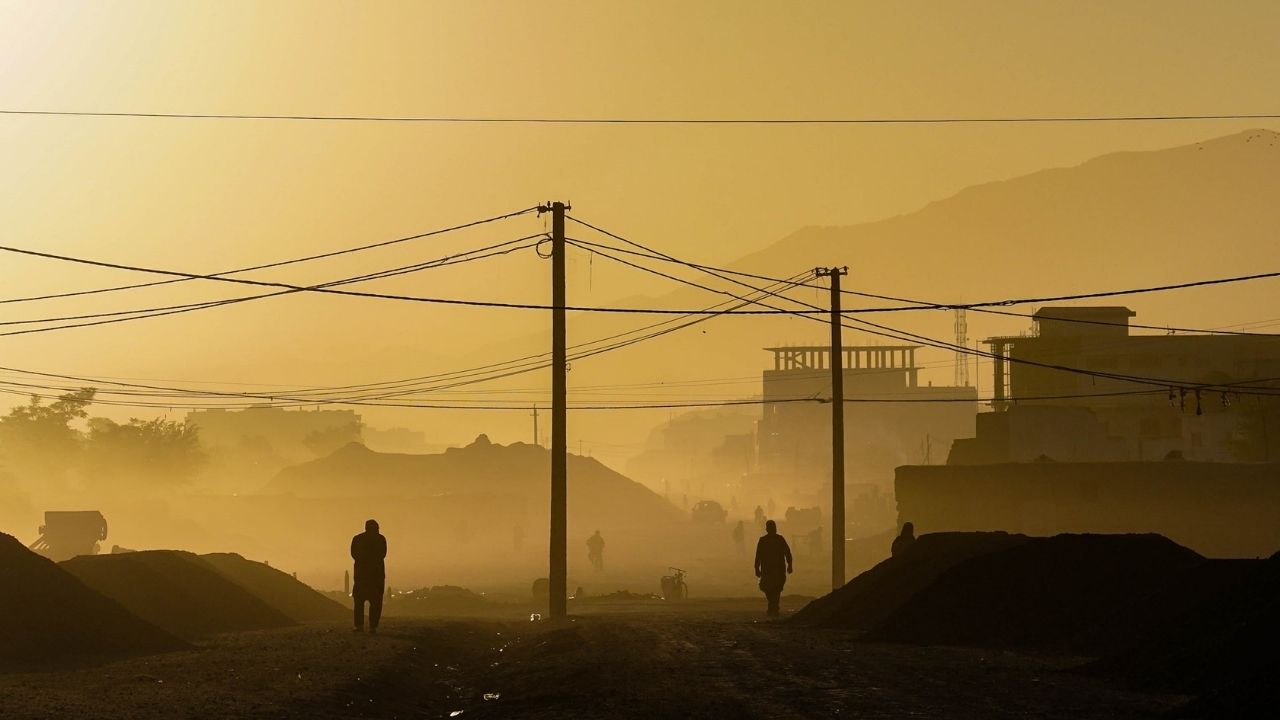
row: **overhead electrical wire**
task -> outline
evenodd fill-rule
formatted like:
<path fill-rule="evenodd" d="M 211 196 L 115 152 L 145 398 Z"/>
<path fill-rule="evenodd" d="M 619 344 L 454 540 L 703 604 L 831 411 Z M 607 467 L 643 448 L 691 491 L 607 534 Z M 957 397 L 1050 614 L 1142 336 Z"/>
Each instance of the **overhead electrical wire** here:
<path fill-rule="evenodd" d="M 268 287 L 341 296 L 393 300 L 459 306 L 535 310 L 553 310 L 555 306 L 540 304 L 471 300 L 341 290 L 331 288 L 228 277 L 222 275 L 191 273 L 174 270 L 146 267 L 77 257 L 11 246 L 0 246 L 0 251 L 90 266 L 192 279 L 206 280 L 259 287 Z M 578 306 L 564 306 L 566 311 L 623 314 L 718 315 L 754 315 L 787 314 L 783 311 L 769 310 L 715 310 Z"/>
<path fill-rule="evenodd" d="M 700 311 L 679 318 L 675 318 L 570 347 L 579 351 L 568 355 L 571 362 L 610 352 L 674 332 L 706 321 L 717 316 Z M 454 378 L 444 385 L 437 385 L 424 390 L 435 391 L 504 378 L 551 367 L 551 362 L 543 360 L 551 352 L 546 352 L 531 357 L 539 359 L 514 367 L 504 368 L 495 374 L 485 375 L 478 378 L 463 376 L 461 380 Z M 744 298 L 735 304 L 724 302 L 711 306 L 708 310 L 728 305 L 734 308 L 749 306 L 753 301 L 749 298 Z M 611 340 L 617 340 L 601 347 L 590 347 Z M 371 396 L 377 400 L 389 395 Z M 787 280 L 780 280 L 776 285 L 786 284 Z M 414 391 L 425 391 L 419 387 Z"/>
<path fill-rule="evenodd" d="M 330 258 L 395 245 L 462 230 L 516 217 L 536 211 L 538 206 L 532 206 L 523 209 L 499 215 L 393 239 L 301 257 L 227 270 L 210 274 L 216 276 L 222 276 L 275 268 L 295 264 Z M 195 278 L 182 277 L 152 282 L 43 295 L 12 298 L 0 298 L 0 304 L 16 303 L 90 295 L 186 282 Z"/>
<path fill-rule="evenodd" d="M 427 392 L 500 379 L 549 367 L 551 363 L 540 360 L 551 353 L 541 353 L 509 361 L 482 366 L 478 369 L 489 373 L 471 373 L 460 371 L 424 378 L 444 380 L 446 384 L 422 388 L 419 377 L 398 385 L 386 383 L 362 386 L 346 386 L 362 390 L 372 390 L 383 394 L 336 397 L 297 396 L 294 392 L 278 392 L 202 391 L 73 375 L 50 373 L 10 367 L 0 367 L 3 371 L 100 385 L 176 393 L 175 397 L 220 397 L 274 401 L 281 398 L 289 402 L 288 406 L 297 407 L 327 404 L 370 404 L 400 406 L 416 406 L 378 402 L 409 392 Z M 675 318 L 573 346 L 580 351 L 570 356 L 570 360 L 584 359 L 673 332 L 711 319 L 716 315 L 695 315 L 691 319 Z M 728 302 L 721 302 L 707 309 L 713 309 L 732 304 Z M 744 299 L 734 307 L 750 304 L 751 299 Z M 654 331 L 634 338 L 626 337 L 650 330 Z M 599 347 L 590 347 L 611 340 L 618 341 Z M 157 406 L 169 407 L 174 405 L 161 403 Z M 786 280 L 774 285 L 786 284 Z"/>
<path fill-rule="evenodd" d="M 201 274 L 82 258 L 11 246 L 0 246 L 0 251 L 78 264 L 137 272 L 261 287 L 270 287 L 325 294 L 461 306 L 535 310 L 556 309 L 551 305 L 457 299 L 341 290 L 329 287 L 309 286 L 227 277 L 215 274 Z M 997 301 L 939 306 L 933 309 L 966 308 L 1113 296 L 1164 291 L 1280 277 L 1280 271 L 1196 281 L 1168 285 L 1042 298 Z M 692 314 L 729 315 L 819 314 L 821 310 L 742 309 L 714 311 L 690 309 L 602 307 L 596 306 L 564 306 L 566 311 L 624 314 L 659 314 L 688 315 Z M 875 308 L 850 310 L 849 313 L 884 312 L 890 309 Z M 920 309 L 914 306 L 896 310 Z M 602 230 L 612 237 L 620 237 Z M 586 226 L 599 230 L 595 225 Z"/>
<path fill-rule="evenodd" d="M 853 308 L 844 311 L 849 314 L 860 314 L 928 310 L 952 311 L 958 309 L 971 309 L 979 312 L 1031 318 L 1035 315 L 993 310 L 989 308 L 1159 292 L 1242 282 L 1280 277 L 1280 271 L 1193 281 L 1182 283 L 1117 290 L 1033 298 L 1022 298 L 966 303 L 943 303 L 910 299 L 846 289 L 841 290 L 841 294 L 908 304 L 902 306 Z M 773 282 L 777 278 L 686 261 L 649 249 L 640 251 L 599 244 L 575 238 L 584 249 L 603 248 L 631 255 L 677 263 L 698 270 Z M 1127 323 L 1127 327 L 1177 332 L 1271 337 L 1277 334 L 1167 326 L 1157 326 Z M 615 239 L 644 248 L 628 239 L 571 216 L 565 216 L 570 220 Z M 1083 319 L 1062 319 L 1063 321 L 1102 325 L 1121 325 L 1120 323 Z M 798 282 L 799 287 L 826 290 L 823 286 Z"/>
<path fill-rule="evenodd" d="M 1049 369 L 1109 379 L 1156 386 L 1163 388 L 1176 387 L 1187 389 L 1212 389 L 1217 385 L 1203 385 L 1165 378 L 1152 378 L 1076 368 L 1064 365 L 1034 361 L 1023 358 L 1001 357 L 978 350 L 878 324 L 859 318 L 844 318 L 875 329 L 870 331 L 865 327 L 845 326 L 900 341 L 914 342 L 941 349 L 1006 361 L 1012 363 L 1031 365 Z M 688 265 L 682 261 L 615 234 L 575 219 L 579 223 L 652 253 L 658 258 Z M 815 321 L 824 322 L 819 318 L 812 316 L 812 309 L 819 309 L 814 305 L 775 293 L 768 294 L 811 309 L 797 314 Z M 625 264 L 678 280 L 672 276 L 632 263 Z M 713 289 L 689 282 L 696 287 L 733 296 L 732 293 Z M 598 250 L 602 246 L 596 245 L 595 251 L 610 259 L 619 260 Z M 766 303 L 759 303 L 767 307 L 776 308 Z M 713 271 L 697 268 L 714 275 Z M 1249 390 L 1263 390 L 1260 388 L 1249 388 Z M 733 280 L 738 284 L 747 285 L 739 281 Z"/>
<path fill-rule="evenodd" d="M 376 387 L 380 390 L 413 391 L 437 391 L 514 376 L 550 367 L 550 360 L 545 360 L 551 353 L 548 351 L 467 370 L 396 381 L 391 381 L 361 386 L 361 390 Z M 568 356 L 570 361 L 587 358 L 670 333 L 712 319 L 716 315 L 697 314 L 688 316 L 673 318 L 590 341 L 570 345 L 567 349 L 579 351 Z M 741 307 L 751 304 L 749 298 L 735 305 L 726 300 L 704 309 L 711 310 L 728 306 Z M 422 388 L 422 380 L 444 380 L 447 384 Z M 773 286 L 787 284 L 788 280 L 781 280 Z M 645 335 L 637 335 L 651 330 L 655 331 Z M 611 343 L 599 347 L 603 343 Z"/>
<path fill-rule="evenodd" d="M 864 328 L 855 328 L 901 341 L 905 338 L 885 332 L 905 334 L 915 341 L 943 349 L 996 359 L 995 355 L 919 335 L 909 333 L 861 319 L 851 319 L 855 322 L 878 329 L 882 332 L 869 331 Z M 712 275 L 749 288 L 754 286 L 726 276 L 707 266 L 692 264 L 575 218 L 571 218 L 573 221 L 645 251 L 651 257 L 692 267 Z M 1112 379 L 1128 379 L 1134 382 L 1141 382 L 1145 379 L 1136 376 L 1122 376 L 1118 374 L 1107 374 L 1059 365 L 1034 362 L 1019 358 L 1000 358 L 1013 362 L 1038 365 L 1046 368 L 1099 376 L 1106 376 Z M 815 305 L 771 292 L 776 297 L 813 309 L 819 309 Z M 903 302 L 923 303 L 918 301 L 882 296 L 873 296 L 882 299 L 891 299 Z M 723 292 L 693 283 L 688 284 L 715 292 Z M 622 249 L 596 244 L 590 244 L 595 249 L 606 247 L 617 250 Z M 657 271 L 630 263 L 624 263 L 651 272 Z M 813 320 L 821 322 L 820 318 L 812 317 L 806 311 L 805 316 Z M 1162 381 L 1154 384 L 1166 386 L 1167 382 Z M 805 283 L 804 287 L 817 287 Z M 776 306 L 763 304 L 771 309 Z M 622 263 L 618 258 L 609 257 Z M 665 277 L 671 276 L 658 272 Z"/>
<path fill-rule="evenodd" d="M 859 314 L 925 310 L 942 311 L 952 311 L 958 309 L 968 309 L 988 314 L 1035 319 L 1035 314 L 993 309 L 995 305 L 1008 306 L 1046 301 L 1072 299 L 1066 296 L 1046 300 L 1032 299 L 1016 299 L 997 301 L 987 304 L 942 303 L 923 300 L 916 300 L 841 288 L 841 294 L 846 295 L 904 303 L 910 303 L 904 306 L 851 308 L 844 312 L 851 314 Z M 1169 325 L 1148 325 L 1137 323 L 1121 323 L 1081 318 L 1051 318 L 1055 321 L 1084 324 L 1156 330 L 1169 333 L 1179 333 L 1230 335 L 1261 337 L 1280 337 L 1280 334 L 1232 330 L 1228 328 L 1278 322 L 1280 319 L 1250 322 L 1222 328 L 1194 328 Z M 680 263 L 691 268 L 766 281 L 776 280 L 768 276 L 674 259 L 666 255 L 604 245 L 580 239 L 575 239 L 584 249 L 605 248 L 630 255 Z M 1248 276 L 1241 276 L 1237 278 L 1223 279 L 1215 283 L 1261 279 Z M 797 283 L 795 286 L 826 291 L 824 287 L 809 283 Z M 1115 294 L 1156 291 L 1152 290 L 1133 291 L 1111 291 Z M 615 237 L 606 231 L 600 231 Z"/>
<path fill-rule="evenodd" d="M 672 262 L 703 271 L 749 288 L 754 286 L 723 276 L 728 275 L 766 280 L 775 280 L 768 276 L 746 273 L 680 260 L 657 251 L 636 251 L 574 238 L 573 244 L 591 252 L 598 252 L 604 249 L 635 256 Z M 844 315 L 903 310 L 951 310 L 956 306 L 841 289 L 843 294 L 902 302 L 913 304 L 905 307 L 848 309 L 844 311 Z M 1280 335 L 1269 333 L 1241 332 L 1221 329 L 1206 330 L 1171 326 L 1151 326 L 1139 324 L 1114 323 L 1084 319 L 1061 318 L 1065 321 L 1114 326 L 1156 329 L 1166 331 L 1228 335 L 1274 339 L 1280 339 Z M 978 312 L 1021 317 L 1035 319 L 1035 315 L 995 310 L 988 308 L 973 308 Z M 720 292 L 681 278 L 671 278 L 685 284 L 705 290 Z M 822 286 L 800 282 L 793 286 L 826 291 Z M 639 247 L 643 246 L 609 232 L 590 226 L 595 229 Z M 652 269 L 623 261 L 618 258 L 610 258 L 622 263 L 653 273 Z M 969 353 L 988 360 L 995 358 L 993 354 L 979 352 Z M 877 333 L 871 333 L 899 340 L 903 339 Z M 868 332 L 865 328 L 850 328 Z M 955 346 L 941 349 L 954 350 Z M 1258 321 L 1247 325 L 1271 321 Z M 666 278 L 671 276 L 656 272 Z M 927 363 L 916 367 L 928 367 Z"/>
<path fill-rule="evenodd" d="M 442 124 L 549 125 L 891 125 L 1020 124 L 1171 122 L 1280 119 L 1280 114 L 1252 113 L 1197 114 L 1014 116 L 924 117 L 732 117 L 681 118 L 677 117 L 582 117 L 413 115 L 288 114 L 208 113 L 141 111 L 109 111 L 22 109 L 0 109 L 0 115 L 113 118 L 350 122 Z"/>
<path fill-rule="evenodd" d="M 88 314 L 5 321 L 0 321 L 0 326 L 57 322 L 94 318 L 111 317 L 116 319 L 45 327 L 17 331 L 0 332 L 0 337 L 44 332 L 152 318 L 217 307 L 301 292 L 303 290 L 287 289 L 270 293 L 200 302 Z M 535 247 L 538 243 L 527 241 L 546 237 L 542 232 L 496 244 L 431 260 L 308 286 L 307 289 L 320 289 L 347 285 L 465 263 L 511 253 L 523 249 Z"/>
<path fill-rule="evenodd" d="M 589 357 L 624 347 L 675 331 L 720 315 L 729 314 L 784 314 L 801 316 L 819 322 L 824 322 L 813 315 L 826 314 L 828 310 L 792 298 L 767 287 L 761 288 L 726 276 L 710 266 L 702 266 L 686 262 L 644 246 L 572 217 L 575 222 L 644 250 L 646 257 L 682 264 L 745 287 L 750 291 L 747 297 L 712 288 L 608 255 L 599 250 L 605 248 L 620 252 L 631 252 L 624 249 L 579 241 L 571 242 L 592 252 L 596 252 L 624 264 L 711 292 L 727 295 L 738 302 L 725 310 L 726 302 L 699 310 L 655 310 L 628 308 L 575 308 L 579 309 L 612 312 L 656 312 L 664 314 L 679 314 L 684 317 L 658 323 L 647 327 L 657 327 L 679 322 L 691 316 L 695 319 L 644 335 L 640 335 L 597 348 L 582 351 L 575 355 L 574 359 Z M 398 385 L 393 381 L 346 387 L 362 391 L 381 393 L 372 395 L 340 397 L 315 397 L 308 395 L 300 397 L 288 397 L 284 399 L 298 406 L 306 406 L 330 403 L 353 404 L 372 404 L 388 406 L 423 407 L 444 407 L 438 404 L 410 403 L 391 403 L 386 400 L 414 393 L 440 391 L 477 382 L 487 382 L 550 366 L 540 360 L 519 366 L 519 360 L 490 365 L 490 372 L 476 372 L 460 371 L 433 377 L 445 383 L 422 387 L 422 378 Z M 55 259 L 143 272 L 171 275 L 183 279 L 201 279 L 242 284 L 284 288 L 281 292 L 249 297 L 214 301 L 207 304 L 196 303 L 182 306 L 182 310 L 199 308 L 218 303 L 237 302 L 293 292 L 324 291 L 335 285 L 385 277 L 404 272 L 413 271 L 439 263 L 449 258 L 406 266 L 313 286 L 300 286 L 281 283 L 269 283 L 236 278 L 221 277 L 217 274 L 202 275 L 130 266 L 56 255 L 42 252 L 9 247 L 0 247 L 1 250 Z M 929 346 L 993 358 L 997 356 L 899 330 L 858 319 L 845 318 L 878 329 L 880 334 L 902 342 L 908 336 Z M 1061 366 L 1045 365 L 1051 368 L 1133 382 L 1144 382 L 1162 387 L 1181 387 L 1187 389 L 1200 389 L 1217 386 L 1187 384 L 1165 379 L 1156 379 L 1088 371 Z M 232 393 L 138 385 L 149 392 L 163 392 L 176 393 L 183 397 L 198 397 L 223 396 L 235 398 L 264 398 L 273 402 L 280 395 L 268 394 Z M 1271 273 L 1237 278 L 1212 280 L 1178 285 L 1105 293 L 1109 295 L 1133 292 L 1146 292 L 1269 277 L 1280 274 Z M 748 297 L 755 294 L 774 296 L 810 309 L 795 309 L 781 308 L 762 302 L 760 298 Z M 795 287 L 816 287 L 797 281 L 801 274 L 787 280 L 755 276 L 769 281 L 775 285 L 786 285 L 783 291 Z M 468 252 L 459 255 L 476 255 L 475 259 L 479 259 L 478 253 L 516 242 L 543 236 L 539 234 Z M 390 297 L 397 299 L 427 300 L 410 296 L 389 296 L 381 294 L 373 294 L 340 292 L 339 294 L 368 295 L 376 297 Z M 80 381 L 93 381 L 95 379 L 39 373 L 34 374 Z M 749 305 L 764 306 L 768 311 L 744 311 L 740 309 Z M 325 393 L 325 388 L 302 389 L 302 393 Z M 145 313 L 155 310 L 165 310 L 169 308 L 134 310 L 120 313 Z M 507 304 L 497 304 L 501 306 L 529 307 L 543 309 L 548 306 L 538 306 Z M 623 337 L 641 332 L 642 328 L 611 337 Z M 902 302 L 920 302 L 882 296 L 880 298 Z M 111 382 L 110 385 L 128 387 L 132 384 Z M 746 276 L 746 274 L 726 270 L 729 275 Z M 296 259 L 272 265 L 285 264 L 303 261 Z M 542 353 L 528 358 L 544 358 L 548 353 Z M 0 368 L 18 372 L 32 372 L 9 368 Z M 993 304 L 1012 303 L 1016 301 L 1001 301 Z M 160 403 L 155 406 L 168 406 L 173 403 Z M 1000 358 L 1015 362 L 1020 360 L 1013 358 Z M 967 304 L 973 308 L 983 304 Z M 861 326 L 852 328 L 868 331 Z M 1275 388 L 1249 388 L 1270 390 Z M 472 405 L 458 407 L 478 407 Z M 1152 390 L 1145 393 L 1160 392 Z"/>
<path fill-rule="evenodd" d="M 518 368 L 510 370 L 506 372 L 495 374 L 491 374 L 479 379 L 463 379 L 453 383 L 435 387 L 429 389 L 441 389 L 461 386 L 461 384 L 470 384 L 470 382 L 489 382 L 489 380 L 498 379 L 505 377 L 510 377 L 513 375 L 528 372 L 532 370 L 541 368 L 542 364 L 536 364 L 533 366 L 526 366 L 526 368 Z M 624 347 L 644 340 L 648 340 L 650 336 L 637 338 L 620 343 L 615 346 L 600 348 L 597 350 L 586 352 L 578 356 L 589 356 L 598 354 L 605 351 L 613 350 L 618 347 Z M 943 347 L 937 344 L 941 341 L 934 341 L 933 338 L 926 338 L 922 336 L 911 336 L 918 340 L 926 343 L 935 347 Z M 317 404 L 317 402 L 325 402 L 316 398 L 309 398 L 297 400 L 300 404 L 307 405 Z M 777 292 L 770 292 L 761 288 L 757 288 L 745 283 L 738 283 L 743 284 L 755 292 L 766 292 L 777 297 Z M 1110 374 L 1106 376 L 1114 379 L 1127 379 L 1131 382 L 1140 382 L 1140 379 L 1132 377 L 1119 377 L 1119 375 Z M 990 357 L 996 357 L 990 354 L 980 354 L 980 352 L 969 350 L 969 348 L 964 348 L 963 352 L 969 352 L 969 354 L 977 354 Z M 1161 388 L 1170 383 L 1164 379 L 1156 380 L 1151 384 L 1160 384 Z M 878 327 L 886 331 L 896 333 L 901 333 L 895 329 L 883 327 L 883 325 L 874 325 L 874 327 Z M 392 396 L 395 393 L 384 393 L 384 396 L 374 396 L 371 400 L 381 400 L 381 398 Z M 899 341 L 904 340 L 902 337 L 891 334 L 887 334 L 887 336 Z M 693 283 L 696 287 L 700 287 L 704 290 L 709 290 L 711 289 L 697 283 Z M 742 300 L 741 296 L 733 295 L 730 293 L 725 293 L 738 300 Z M 957 346 L 946 346 L 947 350 L 956 350 Z M 797 314 L 801 314 L 796 311 L 786 310 L 786 313 Z M 1065 369 L 1064 366 L 1052 366 L 1053 369 Z M 660 273 L 665 277 L 674 279 L 678 279 L 666 274 Z M 691 314 L 700 313 L 705 313 L 705 310 L 701 311 L 692 311 Z M 422 388 L 413 388 L 413 391 L 421 391 Z M 1088 372 L 1084 373 L 1100 375 L 1100 373 Z M 812 306 L 814 311 L 818 311 L 817 307 Z M 793 299 L 786 299 L 795 302 L 800 302 Z M 654 334 L 666 334 L 666 331 Z M 717 314 L 722 314 L 722 311 L 717 311 Z M 663 258 L 671 259 L 668 255 Z M 680 325 L 680 327 L 687 327 L 687 325 Z M 911 333 L 904 333 L 910 336 Z M 1076 369 L 1069 369 L 1070 372 Z M 724 292 L 722 291 L 712 291 L 715 292 Z M 811 318 L 813 319 L 820 321 L 816 318 Z M 688 281 L 680 281 L 683 282 L 690 282 Z M 858 329 L 865 329 L 863 328 L 855 328 Z"/>
<path fill-rule="evenodd" d="M 683 402 L 660 402 L 569 404 L 569 410 L 631 410 L 787 404 L 831 404 L 831 399 L 812 397 L 773 398 L 772 399 L 754 398 L 731 400 L 698 400 Z M 1010 399 L 989 397 L 979 398 L 916 398 L 846 397 L 843 402 L 847 404 L 936 404 L 987 403 Z M 381 407 L 448 410 L 516 411 L 528 412 L 528 404 L 499 405 L 468 405 L 433 403 L 368 403 L 350 402 L 345 404 Z M 1043 401 L 1122 396 L 1163 395 L 1164 391 L 1158 389 L 1032 396 L 1019 399 L 1029 401 Z M 221 405 L 198 405 L 162 402 L 124 402 L 95 398 L 92 403 L 116 406 L 164 409 L 229 409 Z M 55 400 L 58 396 L 37 394 L 0 388 L 0 393 Z M 306 403 L 299 406 L 308 406 L 316 403 Z M 290 407 L 275 405 L 271 407 Z"/>

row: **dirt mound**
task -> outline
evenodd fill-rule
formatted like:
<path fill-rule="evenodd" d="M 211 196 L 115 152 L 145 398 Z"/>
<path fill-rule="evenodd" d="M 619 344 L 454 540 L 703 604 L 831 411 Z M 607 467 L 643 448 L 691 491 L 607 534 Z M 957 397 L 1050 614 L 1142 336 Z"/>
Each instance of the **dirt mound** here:
<path fill-rule="evenodd" d="M 1195 692 L 1210 691 L 1204 702 L 1225 708 L 1241 693 L 1258 693 L 1253 685 L 1274 685 L 1268 680 L 1253 681 L 1273 666 L 1274 650 L 1280 642 L 1280 620 L 1275 612 L 1280 603 L 1280 553 L 1267 560 L 1250 564 L 1249 572 L 1185 612 L 1172 617 L 1144 634 L 1140 641 L 1120 651 L 1102 658 L 1087 667 L 1088 672 L 1108 677 L 1121 677 L 1148 686 Z"/>
<path fill-rule="evenodd" d="M 1280 685 L 1274 682 L 1274 678 L 1256 670 L 1251 676 L 1212 690 L 1197 698 L 1170 716 L 1177 717 L 1194 718 L 1198 720 L 1237 720 L 1241 718 L 1260 718 L 1272 716 L 1280 705 Z M 1269 657 L 1258 659 L 1265 662 L 1273 659 Z"/>
<path fill-rule="evenodd" d="M 978 555 L 952 566 L 900 606 L 868 635 L 868 639 L 911 643 L 1032 648 L 1091 653 L 1118 639 L 1099 637 L 1094 629 L 1138 602 L 1156 594 L 1178 576 L 1205 562 L 1204 557 L 1159 535 L 1060 535 L 1047 538 L 1035 538 L 996 552 Z"/>
<path fill-rule="evenodd" d="M 1209 559 L 1184 571 L 1175 573 L 1170 580 L 1153 593 L 1133 600 L 1081 635 L 1079 644 L 1109 655 L 1117 655 L 1135 649 L 1167 631 L 1171 624 L 1181 624 L 1189 613 L 1197 612 L 1203 604 L 1216 601 L 1226 592 L 1254 573 L 1263 560 Z"/>
<path fill-rule="evenodd" d="M 270 628 L 295 624 L 287 615 L 273 608 L 244 588 L 228 579 L 191 552 L 158 550 L 114 555 L 82 556 L 61 563 L 61 567 L 95 590 L 116 601 L 141 618 L 180 637 L 193 638 L 212 633 Z"/>
<path fill-rule="evenodd" d="M 663 598 L 659 595 L 652 593 L 637 593 L 624 589 L 605 594 L 575 597 L 575 602 L 586 603 L 636 602 L 663 602 Z"/>
<path fill-rule="evenodd" d="M 164 651 L 184 647 L 182 641 L 131 614 L 117 603 L 104 597 L 50 561 L 33 553 L 11 536 L 0 533 L 0 631 L 0 663 L 8 665 L 63 656 Z"/>
<path fill-rule="evenodd" d="M 1028 541 L 1027 536 L 996 532 L 972 532 L 968 533 L 936 533 L 920 536 L 907 553 L 883 561 L 856 577 L 841 588 L 808 604 L 794 615 L 793 621 L 818 626 L 865 630 L 872 629 L 909 599 L 932 583 L 947 570 L 974 557 L 1012 548 Z"/>
<path fill-rule="evenodd" d="M 384 604 L 385 614 L 392 616 L 419 616 L 466 615 L 483 612 L 491 607 L 491 603 L 483 595 L 462 587 L 450 585 L 442 585 L 394 593 L 387 597 Z"/>
<path fill-rule="evenodd" d="M 208 564 L 221 575 L 245 589 L 268 605 L 297 622 L 323 622 L 347 619 L 350 611 L 289 575 L 260 562 L 250 561 L 235 553 L 213 553 L 199 556 L 201 560 Z"/>

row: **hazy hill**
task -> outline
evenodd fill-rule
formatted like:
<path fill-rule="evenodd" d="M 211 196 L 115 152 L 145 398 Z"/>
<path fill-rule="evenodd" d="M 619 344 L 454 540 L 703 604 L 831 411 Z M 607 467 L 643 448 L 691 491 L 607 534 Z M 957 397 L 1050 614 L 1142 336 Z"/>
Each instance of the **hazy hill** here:
<path fill-rule="evenodd" d="M 1280 133 L 1252 130 L 1199 143 L 1157 151 L 1110 153 L 1074 167 L 1050 169 L 1017 178 L 974 186 L 908 214 L 860 225 L 801 229 L 760 252 L 741 258 L 733 267 L 768 274 L 837 262 L 850 264 L 853 285 L 939 300 L 993 298 L 1030 293 L 1113 288 L 1151 281 L 1167 281 L 1246 272 L 1280 262 L 1275 235 L 1280 210 Z"/>
<path fill-rule="evenodd" d="M 1280 133 L 1254 130 L 1163 150 L 1107 154 L 1072 167 L 1057 168 L 971 187 L 909 213 L 857 225 L 802 228 L 764 249 L 729 263 L 730 268 L 780 278 L 820 265 L 849 265 L 845 288 L 943 302 L 1047 295 L 1125 288 L 1280 269 Z M 779 343 L 826 343 L 828 337 L 823 324 L 795 317 L 720 317 L 672 334 L 572 364 L 570 387 L 756 375 L 772 361 L 760 348 Z M 1280 282 L 1267 280 L 1237 285 L 1110 299 L 1138 310 L 1137 322 L 1209 327 L 1275 317 L 1267 310 L 1280 290 Z M 577 314 L 570 316 L 570 344 L 657 322 L 666 318 Z M 667 411 L 612 413 L 609 426 L 586 434 L 589 440 L 636 443 Z M 947 340 L 954 337 L 950 312 L 875 314 L 874 321 Z M 615 299 L 612 304 L 677 308 L 706 307 L 726 297 L 677 285 L 669 295 Z M 717 399 L 758 395 L 759 384 L 748 380 L 730 387 L 662 388 L 659 399 Z M 1026 330 L 1031 321 L 971 312 L 968 335 L 973 339 Z M 718 262 L 675 228 L 670 237 L 633 239 L 696 261 Z M 547 336 L 540 331 L 477 356 L 475 360 L 546 350 Z M 940 369 L 921 380 L 950 383 L 952 353 L 925 349 L 917 359 Z M 826 292 L 804 289 L 792 293 L 799 299 L 826 307 Z M 747 290 L 688 271 L 683 276 L 740 293 Z M 845 342 L 888 342 L 869 335 L 848 331 Z M 881 301 L 846 298 L 845 307 L 885 306 Z M 525 418 L 501 418 L 524 432 Z M 588 416 L 570 415 L 571 426 L 582 427 Z M 990 388 L 989 366 L 982 368 L 981 386 Z M 1012 309 L 1033 313 L 1035 304 Z"/>
<path fill-rule="evenodd" d="M 465 448 L 450 448 L 439 454 L 395 454 L 374 452 L 355 442 L 321 459 L 286 468 L 270 484 L 266 491 L 310 498 L 338 498 L 342 497 L 428 499 L 425 504 L 469 506 L 468 499 L 493 503 L 489 509 L 496 510 L 513 497 L 534 516 L 544 516 L 549 497 L 550 452 L 545 448 L 523 443 L 505 445 L 493 444 L 483 435 Z M 568 469 L 569 501 L 574 514 L 616 527 L 678 521 L 684 515 L 649 489 L 608 468 L 592 458 L 570 455 Z"/>

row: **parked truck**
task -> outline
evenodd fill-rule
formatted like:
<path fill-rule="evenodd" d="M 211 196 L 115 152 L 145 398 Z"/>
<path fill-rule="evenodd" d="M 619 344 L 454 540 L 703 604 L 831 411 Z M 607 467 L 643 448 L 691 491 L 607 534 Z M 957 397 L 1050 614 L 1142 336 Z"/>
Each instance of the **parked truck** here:
<path fill-rule="evenodd" d="M 46 511 L 44 515 L 44 524 L 39 527 L 40 537 L 29 546 L 30 549 L 56 562 L 68 559 L 80 555 L 96 555 L 100 549 L 99 542 L 107 538 L 107 523 L 103 515 L 98 511 Z"/>

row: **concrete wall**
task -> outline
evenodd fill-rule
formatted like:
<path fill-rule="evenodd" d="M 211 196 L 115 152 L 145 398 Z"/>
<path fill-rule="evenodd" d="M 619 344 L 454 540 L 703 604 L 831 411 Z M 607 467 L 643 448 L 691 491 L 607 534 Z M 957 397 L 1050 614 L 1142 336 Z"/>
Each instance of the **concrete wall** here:
<path fill-rule="evenodd" d="M 1162 534 L 1205 555 L 1215 557 L 1266 557 L 1280 550 L 1280 464 L 1232 464 L 1168 461 L 1160 462 L 1063 463 L 1054 462 L 956 466 L 904 466 L 897 468 L 895 485 L 899 522 L 913 521 L 917 534 L 941 531 L 1003 530 L 1039 535 L 1073 532 L 1114 533 L 1152 532 Z"/>

